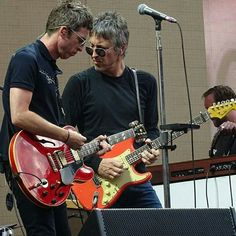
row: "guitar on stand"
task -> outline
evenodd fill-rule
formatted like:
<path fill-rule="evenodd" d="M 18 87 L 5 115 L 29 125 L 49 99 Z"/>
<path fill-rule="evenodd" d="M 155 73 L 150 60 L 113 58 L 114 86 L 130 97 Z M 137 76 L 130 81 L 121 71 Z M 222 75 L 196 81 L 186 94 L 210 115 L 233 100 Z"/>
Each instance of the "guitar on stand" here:
<path fill-rule="evenodd" d="M 100 150 L 100 146 L 99 141 L 95 140 L 85 144 L 78 150 L 70 149 L 67 145 L 62 142 L 45 137 L 33 135 L 25 131 L 21 130 L 13 136 L 10 142 L 9 149 L 9 159 L 13 174 L 24 194 L 36 204 L 43 207 L 50 206 L 58 206 L 65 202 L 70 192 L 74 180 L 82 182 L 86 181 L 92 178 L 94 174 L 93 170 L 85 165 L 83 161 L 84 158 L 93 154 Z M 131 122 L 131 129 L 107 137 L 107 142 L 112 145 L 118 142 L 131 138 L 143 139 L 146 135 L 146 132 L 142 124 L 135 122 Z M 66 126 L 65 129 L 75 129 L 70 126 Z"/>

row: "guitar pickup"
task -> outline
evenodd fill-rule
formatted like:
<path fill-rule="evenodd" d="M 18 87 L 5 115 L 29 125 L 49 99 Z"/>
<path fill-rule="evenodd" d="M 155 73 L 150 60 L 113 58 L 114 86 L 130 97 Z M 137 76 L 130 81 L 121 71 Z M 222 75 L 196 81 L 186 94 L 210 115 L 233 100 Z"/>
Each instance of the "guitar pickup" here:
<path fill-rule="evenodd" d="M 58 172 L 58 168 L 57 168 L 52 156 L 50 153 L 47 153 L 47 156 L 50 164 L 54 172 Z"/>
<path fill-rule="evenodd" d="M 60 163 L 58 162 L 59 166 L 60 164 L 60 168 L 61 168 L 67 165 L 68 164 L 66 158 L 65 157 L 65 153 L 63 151 L 57 150 L 59 151 L 56 151 L 53 153 L 56 158 L 56 159 L 60 161 Z"/>

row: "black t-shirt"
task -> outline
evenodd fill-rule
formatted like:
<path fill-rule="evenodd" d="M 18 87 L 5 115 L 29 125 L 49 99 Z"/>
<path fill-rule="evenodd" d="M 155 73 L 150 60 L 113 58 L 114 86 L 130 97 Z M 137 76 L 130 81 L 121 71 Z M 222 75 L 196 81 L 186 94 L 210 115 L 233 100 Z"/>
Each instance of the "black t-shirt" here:
<path fill-rule="evenodd" d="M 20 49 L 12 56 L 7 72 L 4 84 L 3 97 L 4 116 L 0 136 L 1 143 L 0 144 L 0 160 L 8 160 L 8 146 L 11 139 L 15 132 L 20 130 L 11 123 L 10 107 L 9 102 L 9 96 L 10 88 L 14 87 L 28 90 L 33 92 L 33 94 L 29 109 L 54 124 L 62 126 L 65 124 L 60 102 L 60 98 L 58 86 L 57 75 L 62 73 L 61 72 L 52 58 L 44 44 L 38 40 L 37 41 Z"/>
<path fill-rule="evenodd" d="M 63 104 L 68 124 L 78 127 L 79 131 L 90 140 L 91 140 L 101 134 L 111 135 L 125 130 L 129 129 L 129 123 L 135 120 L 139 120 L 139 116 L 136 93 L 135 84 L 132 71 L 127 66 L 120 77 L 111 77 L 97 71 L 92 67 L 87 70 L 72 76 L 68 82 L 65 88 L 62 96 Z M 158 118 L 157 107 L 157 90 L 156 81 L 154 77 L 148 73 L 141 71 L 137 71 L 142 116 L 144 121 L 144 125 L 151 139 L 158 137 L 159 133 L 157 127 Z M 98 166 L 100 162 L 99 158 L 90 158 L 86 160 L 86 164 L 97 170 Z"/>
<path fill-rule="evenodd" d="M 212 157 L 227 156 L 231 155 L 236 154 L 236 135 L 224 134 L 222 134 L 219 130 L 215 135 L 212 142 L 211 148 L 209 152 L 209 156 Z"/>

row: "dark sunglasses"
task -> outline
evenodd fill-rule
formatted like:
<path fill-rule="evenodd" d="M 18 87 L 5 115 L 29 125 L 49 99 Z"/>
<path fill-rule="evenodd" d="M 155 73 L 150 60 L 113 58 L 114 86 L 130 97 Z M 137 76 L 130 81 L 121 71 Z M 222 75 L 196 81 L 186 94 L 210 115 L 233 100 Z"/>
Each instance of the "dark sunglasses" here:
<path fill-rule="evenodd" d="M 91 57 L 94 51 L 95 51 L 96 54 L 101 57 L 105 57 L 106 54 L 108 50 L 112 49 L 114 47 L 112 47 L 106 49 L 102 48 L 97 48 L 87 47 L 85 48 L 87 53 L 88 53 Z"/>

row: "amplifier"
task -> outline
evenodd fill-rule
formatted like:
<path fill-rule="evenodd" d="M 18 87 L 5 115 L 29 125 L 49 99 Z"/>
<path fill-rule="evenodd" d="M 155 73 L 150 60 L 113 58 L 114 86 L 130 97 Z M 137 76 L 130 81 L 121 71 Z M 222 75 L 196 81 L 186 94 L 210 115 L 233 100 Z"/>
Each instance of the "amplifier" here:
<path fill-rule="evenodd" d="M 236 174 L 236 156 L 228 156 L 226 157 L 218 157 L 196 160 L 194 162 L 190 161 L 169 164 L 169 178 L 171 183 L 189 180 L 206 178 L 207 177 L 212 177 L 223 176 L 231 174 Z M 149 166 L 148 169 L 153 175 L 151 181 L 153 185 L 162 184 L 163 182 L 163 165 L 156 165 L 154 166 Z"/>

